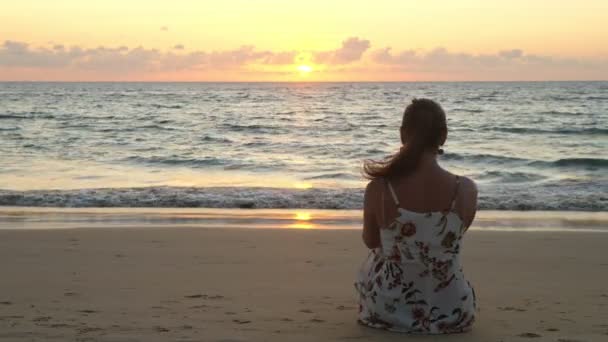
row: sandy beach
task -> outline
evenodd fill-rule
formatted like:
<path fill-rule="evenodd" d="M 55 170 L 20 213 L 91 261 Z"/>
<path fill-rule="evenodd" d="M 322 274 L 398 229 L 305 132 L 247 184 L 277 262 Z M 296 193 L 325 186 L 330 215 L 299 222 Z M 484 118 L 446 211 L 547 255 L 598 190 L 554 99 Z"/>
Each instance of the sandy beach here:
<path fill-rule="evenodd" d="M 74 213 L 52 214 L 53 210 L 38 208 L 38 214 L 19 209 L 3 208 L 0 214 L 0 341 L 385 341 L 400 339 L 434 341 L 608 341 L 608 234 L 600 229 L 581 229 L 580 224 L 606 228 L 596 214 L 553 213 L 560 223 L 569 222 L 573 229 L 529 231 L 517 231 L 518 220 L 511 220 L 514 229 L 484 229 L 495 215 L 480 213 L 480 226 L 469 231 L 464 249 L 465 272 L 475 287 L 480 305 L 477 322 L 472 333 L 439 337 L 413 337 L 374 330 L 356 325 L 356 297 L 352 284 L 357 270 L 366 253 L 357 229 L 265 229 L 264 224 L 274 225 L 244 209 L 231 212 L 243 216 L 242 221 L 232 222 L 229 229 L 209 228 L 214 225 L 221 227 L 226 220 L 219 219 L 206 226 L 209 217 L 191 221 L 155 221 L 129 209 L 121 210 L 127 218 L 111 219 L 97 212 L 97 218 L 80 220 Z M 335 212 L 333 219 L 328 219 L 323 228 L 357 228 L 343 213 Z M 226 216 L 222 211 L 208 211 L 205 215 Z M 294 215 L 294 211 L 284 211 L 285 218 Z M 258 227 L 252 230 L 245 222 Z M 281 221 L 278 226 L 291 224 Z"/>

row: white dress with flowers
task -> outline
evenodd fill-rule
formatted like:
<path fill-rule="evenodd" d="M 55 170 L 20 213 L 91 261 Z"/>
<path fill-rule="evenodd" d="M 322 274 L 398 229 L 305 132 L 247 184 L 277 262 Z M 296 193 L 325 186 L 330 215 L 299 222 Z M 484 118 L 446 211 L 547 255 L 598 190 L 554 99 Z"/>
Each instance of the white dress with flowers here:
<path fill-rule="evenodd" d="M 475 319 L 476 300 L 473 288 L 464 276 L 460 256 L 463 235 L 466 229 L 460 217 L 453 211 L 454 201 L 452 201 L 451 209 L 441 212 L 418 213 L 399 208 L 399 216 L 388 226 L 380 230 L 381 247 L 371 250 L 360 270 L 355 286 L 359 295 L 359 323 L 372 327 L 401 332 L 431 334 L 453 333 L 469 331 Z M 398 200 L 390 183 L 387 184 L 398 207 Z"/>

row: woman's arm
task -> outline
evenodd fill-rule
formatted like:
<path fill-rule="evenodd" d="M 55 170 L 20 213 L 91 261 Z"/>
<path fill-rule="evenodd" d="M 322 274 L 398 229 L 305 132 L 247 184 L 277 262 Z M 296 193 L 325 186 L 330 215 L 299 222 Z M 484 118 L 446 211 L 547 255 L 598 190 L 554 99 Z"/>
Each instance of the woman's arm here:
<path fill-rule="evenodd" d="M 466 177 L 462 177 L 462 184 L 461 182 L 462 189 L 460 193 L 461 202 L 462 204 L 460 213 L 466 228 L 468 228 L 473 222 L 476 214 L 477 208 L 477 202 L 478 192 L 477 187 L 474 181 Z"/>
<path fill-rule="evenodd" d="M 363 232 L 362 237 L 366 246 L 371 249 L 380 247 L 380 234 L 378 224 L 376 207 L 379 202 L 378 198 L 381 199 L 381 186 L 380 181 L 374 180 L 369 182 L 366 188 L 364 198 L 363 223 Z"/>

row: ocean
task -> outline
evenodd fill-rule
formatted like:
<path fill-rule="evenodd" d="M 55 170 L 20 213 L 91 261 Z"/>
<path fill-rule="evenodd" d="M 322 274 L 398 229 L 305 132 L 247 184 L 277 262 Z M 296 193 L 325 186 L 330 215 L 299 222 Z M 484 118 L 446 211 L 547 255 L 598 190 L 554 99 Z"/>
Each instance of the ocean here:
<path fill-rule="evenodd" d="M 365 181 L 361 174 L 362 160 L 379 159 L 399 149 L 398 129 L 404 107 L 415 97 L 431 98 L 441 103 L 448 116 L 449 136 L 440 163 L 453 172 L 473 178 L 479 186 L 480 209 L 514 210 L 608 211 L 608 82 L 303 83 L 0 83 L 0 206 L 66 207 L 168 207 L 259 208 L 360 209 Z"/>

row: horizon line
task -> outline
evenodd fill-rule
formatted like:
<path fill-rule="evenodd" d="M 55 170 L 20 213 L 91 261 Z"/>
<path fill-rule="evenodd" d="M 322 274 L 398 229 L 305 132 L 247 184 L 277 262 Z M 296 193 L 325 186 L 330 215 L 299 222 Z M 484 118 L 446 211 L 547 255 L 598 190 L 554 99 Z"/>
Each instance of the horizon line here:
<path fill-rule="evenodd" d="M 451 80 L 443 80 L 397 81 L 385 81 L 381 80 L 373 81 L 141 81 L 135 80 L 131 81 L 113 80 L 100 80 L 88 81 L 80 80 L 76 81 L 54 80 L 0 80 L 0 83 L 194 83 L 233 83 L 237 84 L 250 83 L 331 83 L 531 83 L 552 82 L 556 83 L 561 82 L 608 82 L 608 79 L 602 80 L 574 79 L 565 79 L 563 80 Z"/>

